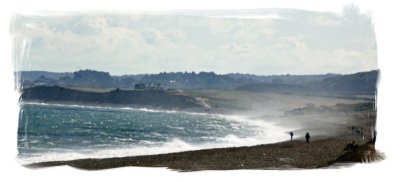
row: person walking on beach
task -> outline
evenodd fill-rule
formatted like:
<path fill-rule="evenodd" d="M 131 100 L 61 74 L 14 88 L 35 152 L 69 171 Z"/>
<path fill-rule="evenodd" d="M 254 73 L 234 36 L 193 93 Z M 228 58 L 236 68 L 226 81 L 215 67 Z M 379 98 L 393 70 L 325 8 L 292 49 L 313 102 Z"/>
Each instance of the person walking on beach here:
<path fill-rule="evenodd" d="M 376 142 L 377 132 L 378 131 L 374 130 L 373 137 L 372 141 L 374 145 Z"/>
<path fill-rule="evenodd" d="M 309 143 L 310 136 L 311 135 L 307 132 L 305 136 L 306 139 L 306 143 Z"/>
<path fill-rule="evenodd" d="M 293 132 L 292 131 L 288 134 L 290 134 L 291 142 L 293 138 Z"/>

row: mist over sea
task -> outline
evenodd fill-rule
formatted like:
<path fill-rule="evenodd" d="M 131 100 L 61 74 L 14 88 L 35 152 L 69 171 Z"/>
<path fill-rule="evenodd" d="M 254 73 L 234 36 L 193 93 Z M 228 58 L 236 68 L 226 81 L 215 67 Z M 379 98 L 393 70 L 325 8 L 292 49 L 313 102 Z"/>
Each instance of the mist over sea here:
<path fill-rule="evenodd" d="M 131 156 L 157 154 L 201 149 L 252 145 L 278 142 L 288 139 L 284 129 L 265 121 L 248 119 L 237 116 L 230 116 L 214 114 L 190 113 L 186 112 L 154 110 L 144 109 L 118 108 L 36 103 L 21 103 L 21 108 L 18 132 L 18 160 L 24 164 L 38 162 L 87 158 L 101 158 Z"/>

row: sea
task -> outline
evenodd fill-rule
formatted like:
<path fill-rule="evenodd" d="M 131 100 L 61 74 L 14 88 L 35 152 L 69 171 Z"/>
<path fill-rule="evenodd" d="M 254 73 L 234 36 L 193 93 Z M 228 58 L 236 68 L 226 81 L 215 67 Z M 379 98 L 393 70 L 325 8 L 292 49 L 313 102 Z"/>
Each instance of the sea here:
<path fill-rule="evenodd" d="M 23 164 L 51 161 L 57 161 L 90 158 L 102 158 L 147 155 L 196 150 L 205 149 L 256 145 L 260 144 L 280 142 L 289 139 L 285 129 L 267 121 L 251 119 L 233 115 L 225 115 L 161 110 L 105 107 L 36 103 L 21 103 L 18 130 L 18 153 L 17 160 Z"/>

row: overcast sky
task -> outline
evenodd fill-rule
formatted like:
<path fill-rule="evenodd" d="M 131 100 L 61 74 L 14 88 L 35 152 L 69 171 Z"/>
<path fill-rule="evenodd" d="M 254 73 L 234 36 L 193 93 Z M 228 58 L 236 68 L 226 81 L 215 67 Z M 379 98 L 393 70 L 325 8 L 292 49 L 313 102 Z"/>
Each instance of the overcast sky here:
<path fill-rule="evenodd" d="M 11 28 L 11 33 L 16 37 L 15 42 L 16 48 L 17 70 L 40 70 L 60 72 L 75 71 L 82 69 L 89 69 L 107 71 L 114 75 L 186 71 L 213 71 L 220 74 L 229 73 L 248 73 L 261 75 L 282 74 L 304 74 L 349 73 L 377 69 L 377 61 L 375 35 L 369 16 L 359 12 L 355 7 L 346 7 L 341 14 L 314 12 L 286 9 L 278 9 L 243 11 L 234 11 L 158 13 L 104 14 L 99 13 L 85 14 L 54 14 L 50 16 L 32 15 L 17 15 Z M 24 45 L 28 47 L 24 50 L 20 48 Z"/>

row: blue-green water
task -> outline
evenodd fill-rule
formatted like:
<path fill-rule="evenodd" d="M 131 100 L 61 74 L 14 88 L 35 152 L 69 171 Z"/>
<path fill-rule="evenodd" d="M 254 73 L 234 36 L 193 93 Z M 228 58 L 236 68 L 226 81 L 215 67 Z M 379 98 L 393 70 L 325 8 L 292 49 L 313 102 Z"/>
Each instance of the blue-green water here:
<path fill-rule="evenodd" d="M 209 148 L 248 145 L 280 141 L 286 136 L 274 126 L 265 122 L 248 120 L 237 117 L 212 114 L 204 114 L 168 111 L 158 111 L 142 109 L 93 107 L 68 105 L 26 103 L 21 105 L 18 133 L 18 158 L 24 163 L 57 160 L 65 160 L 81 158 L 97 158 L 122 156 L 155 154 Z"/>

